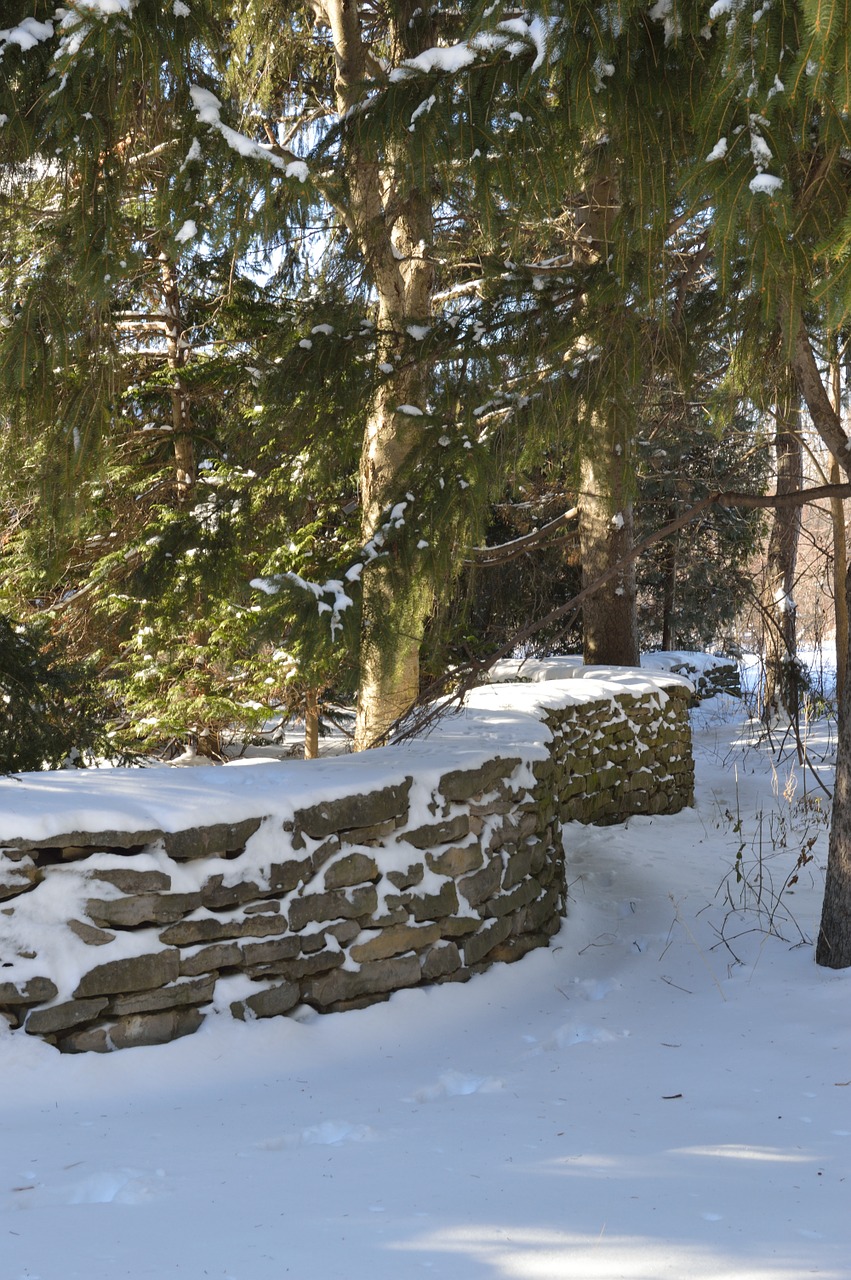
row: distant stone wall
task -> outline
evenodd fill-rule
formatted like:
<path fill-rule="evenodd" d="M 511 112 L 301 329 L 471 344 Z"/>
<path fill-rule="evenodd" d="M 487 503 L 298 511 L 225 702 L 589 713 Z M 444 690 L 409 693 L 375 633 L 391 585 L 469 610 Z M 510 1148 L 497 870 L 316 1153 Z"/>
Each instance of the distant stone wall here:
<path fill-rule="evenodd" d="M 694 686 L 696 702 L 701 702 L 721 694 L 742 697 L 739 663 L 734 658 L 687 651 L 657 651 L 642 656 L 642 665 L 651 670 L 664 670 L 687 677 Z"/>
<path fill-rule="evenodd" d="M 633 694 L 618 689 L 580 701 L 551 683 L 534 712 L 543 727 L 537 747 L 520 746 L 516 755 L 500 750 L 473 767 L 453 767 L 451 734 L 442 769 L 415 781 L 410 754 L 385 750 L 384 785 L 356 792 L 344 757 L 329 775 L 327 798 L 281 817 L 271 815 L 174 831 L 73 831 L 27 840 L 0 826 L 0 1017 L 70 1053 L 164 1042 L 195 1031 L 213 1009 L 243 1019 L 285 1014 L 305 1004 L 323 1012 L 363 1007 L 408 986 L 466 979 L 495 962 L 515 960 L 557 933 L 566 904 L 564 825 L 571 821 L 611 823 L 633 814 L 675 813 L 693 800 L 693 768 L 685 686 L 662 681 L 656 691 Z M 42 954 L 31 922 L 51 919 L 51 946 Z M 75 909 L 53 919 L 67 902 Z"/>

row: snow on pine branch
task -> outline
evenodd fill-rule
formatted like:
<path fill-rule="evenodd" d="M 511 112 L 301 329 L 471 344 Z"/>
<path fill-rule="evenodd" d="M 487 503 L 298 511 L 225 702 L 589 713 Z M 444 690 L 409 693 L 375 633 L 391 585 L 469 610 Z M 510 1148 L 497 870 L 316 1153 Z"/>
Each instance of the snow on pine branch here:
<path fill-rule="evenodd" d="M 65 57 L 75 57 L 92 28 L 92 20 L 106 21 L 112 17 L 130 17 L 136 6 L 136 0 L 76 0 L 72 9 L 57 8 L 52 18 L 41 22 L 33 17 L 26 17 L 14 27 L 0 31 L 0 60 L 6 48 L 16 44 L 24 53 L 54 37 L 58 26 L 60 37 L 54 57 L 57 61 Z"/>
<path fill-rule="evenodd" d="M 345 572 L 344 579 L 331 578 L 322 583 L 312 582 L 292 571 L 268 577 L 251 579 L 249 586 L 271 596 L 278 594 L 284 585 L 288 583 L 310 594 L 316 599 L 319 616 L 328 614 L 332 641 L 343 628 L 341 614 L 353 605 L 353 600 L 347 593 L 346 584 L 353 586 L 360 582 L 363 571 L 373 561 L 387 556 L 386 544 L 388 536 L 405 526 L 408 509 L 415 501 L 413 493 L 406 493 L 404 500 L 388 506 L 385 510 L 386 519 L 372 537 L 363 546 L 360 558 L 354 561 Z M 430 544 L 422 538 L 417 542 L 417 550 L 425 550 Z"/>
<path fill-rule="evenodd" d="M 7 46 L 17 45 L 22 51 L 27 52 L 39 44 L 51 38 L 54 34 L 54 27 L 52 21 L 41 22 L 29 16 L 16 26 L 0 31 L 0 60 Z"/>
<path fill-rule="evenodd" d="M 248 585 L 269 595 L 277 595 L 286 581 L 312 594 L 317 601 L 317 608 L 319 615 L 330 614 L 330 624 L 332 641 L 342 627 L 341 614 L 354 603 L 352 598 L 346 593 L 343 580 L 329 579 L 323 584 L 314 583 L 304 579 L 294 572 L 288 572 L 277 577 L 252 579 Z"/>
<path fill-rule="evenodd" d="M 207 124 L 219 132 L 230 147 L 244 157 L 262 159 L 283 172 L 285 177 L 296 179 L 302 183 L 306 181 L 309 175 L 308 166 L 304 161 L 297 159 L 288 160 L 276 154 L 268 144 L 261 144 L 225 124 L 221 119 L 222 102 L 212 92 L 201 87 L 193 85 L 189 91 L 199 122 Z"/>
<path fill-rule="evenodd" d="M 465 69 L 490 53 L 505 53 L 514 58 L 529 52 L 530 45 L 536 51 L 531 70 L 535 71 L 545 62 L 553 34 L 560 20 L 555 18 L 547 19 L 539 16 L 531 18 L 518 18 L 502 21 L 492 30 L 479 32 L 470 39 L 450 45 L 433 47 L 401 63 L 388 74 L 390 82 L 398 82 L 417 76 L 438 72 L 454 74 Z M 415 114 L 428 109 L 423 103 Z"/>

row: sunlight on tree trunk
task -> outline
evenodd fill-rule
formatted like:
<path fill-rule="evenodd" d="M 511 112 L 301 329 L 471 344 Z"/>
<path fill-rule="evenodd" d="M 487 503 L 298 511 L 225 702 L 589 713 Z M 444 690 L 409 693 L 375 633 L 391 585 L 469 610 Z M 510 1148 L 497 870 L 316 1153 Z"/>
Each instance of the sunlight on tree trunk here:
<path fill-rule="evenodd" d="M 435 275 L 433 256 L 434 218 L 431 193 L 410 184 L 412 134 L 386 145 L 382 158 L 354 132 L 344 144 L 348 176 L 348 202 L 341 212 L 358 245 L 378 299 L 378 367 L 387 371 L 385 382 L 378 389 L 365 430 L 360 467 L 362 534 L 365 544 L 375 536 L 390 506 L 406 499 L 403 477 L 423 437 L 422 421 L 429 388 L 429 367 L 419 353 L 418 328 L 430 325 Z M 372 563 L 363 577 L 363 625 L 355 750 L 368 749 L 413 702 L 418 694 L 419 651 L 432 594 L 416 572 L 402 583 L 387 562 Z M 357 106 L 372 66 L 356 6 L 338 0 L 324 4 L 335 50 L 337 109 L 343 117 Z M 394 62 L 417 53 L 428 28 L 416 35 L 413 15 L 422 11 L 408 0 L 397 6 L 389 33 Z"/>
<path fill-rule="evenodd" d="M 631 551 L 633 542 L 633 511 L 630 487 L 631 475 L 628 442 L 622 440 L 612 413 L 607 421 L 599 415 L 592 444 L 593 454 L 581 459 L 580 540 L 583 588 L 593 582 L 615 563 Z M 593 665 L 638 665 L 639 659 L 636 613 L 635 569 L 632 561 L 583 604 L 583 642 L 585 663 Z"/>
<path fill-rule="evenodd" d="M 390 725 L 410 708 L 419 693 L 419 652 L 433 595 L 424 577 L 412 571 L 402 583 L 389 562 L 371 564 L 363 576 L 363 618 L 355 750 L 367 749 L 385 734 Z M 386 504 L 401 497 L 398 484 L 406 465 L 422 438 L 419 416 L 397 411 L 400 404 L 415 408 L 426 398 L 425 378 L 413 362 L 391 379 L 378 393 L 367 431 L 361 461 L 362 531 L 364 542 L 373 536 L 385 515 Z M 385 314 L 388 348 L 394 344 L 394 331 L 400 325 Z"/>
<path fill-rule="evenodd" d="M 419 655 L 425 619 L 429 611 L 432 593 L 425 580 L 413 579 L 404 593 L 394 591 L 379 573 L 365 580 L 363 601 L 364 613 L 364 630 L 361 643 L 361 667 L 355 749 L 362 750 L 376 744 L 394 722 L 411 708 L 419 693 Z M 392 636 L 392 644 L 388 644 L 387 635 Z"/>
<path fill-rule="evenodd" d="M 304 759 L 317 759 L 319 754 L 319 708 L 318 691 L 314 686 L 306 690 L 305 699 L 304 722 L 305 729 L 304 754 Z"/>

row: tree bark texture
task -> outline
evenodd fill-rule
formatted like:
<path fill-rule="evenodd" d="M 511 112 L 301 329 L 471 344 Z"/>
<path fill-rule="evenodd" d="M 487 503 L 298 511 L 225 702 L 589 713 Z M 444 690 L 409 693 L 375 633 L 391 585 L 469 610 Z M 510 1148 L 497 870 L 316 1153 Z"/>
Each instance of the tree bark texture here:
<path fill-rule="evenodd" d="M 797 653 L 796 627 L 795 580 L 802 510 L 795 506 L 777 506 L 774 510 L 766 558 L 766 570 L 762 601 L 765 637 L 765 682 L 763 713 L 767 723 L 781 712 L 793 718 L 798 712 L 799 690 L 793 661 Z M 800 430 L 800 409 L 797 388 L 790 387 L 780 399 L 774 445 L 776 465 L 776 493 L 781 494 L 798 492 L 803 486 L 803 451 Z"/>
<path fill-rule="evenodd" d="M 836 969 L 851 967 L 851 686 L 847 680 L 840 701 L 835 781 L 825 890 L 816 953 L 817 964 Z M 851 574 L 846 573 L 845 584 L 846 605 L 851 609 Z"/>
<path fill-rule="evenodd" d="M 408 138 L 384 142 L 380 155 L 377 144 L 360 141 L 355 127 L 343 144 L 348 187 L 344 217 L 362 256 L 378 299 L 378 357 L 381 367 L 393 369 L 377 391 L 366 423 L 360 465 L 362 536 L 367 543 L 382 525 L 388 505 L 404 500 L 403 478 L 423 439 L 422 417 L 403 410 L 403 405 L 424 411 L 430 376 L 411 330 L 431 323 L 434 286 L 433 213 L 430 193 L 412 185 Z M 403 583 L 387 562 L 378 559 L 363 576 L 363 623 L 355 750 L 373 746 L 416 699 L 419 689 L 419 654 L 425 622 L 432 604 L 432 591 L 424 576 L 413 571 Z M 337 108 L 342 116 L 358 104 L 372 61 L 356 6 L 351 0 L 330 0 L 325 5 L 335 51 Z M 411 44 L 431 37 L 427 24 L 413 22 L 416 5 L 407 0 L 395 6 L 388 32 L 394 63 L 422 51 Z"/>
<path fill-rule="evenodd" d="M 306 690 L 305 699 L 304 722 L 305 730 L 304 759 L 317 759 L 319 754 L 319 706 L 318 691 L 314 686 Z"/>
<path fill-rule="evenodd" d="M 825 890 L 815 960 L 821 965 L 837 969 L 851 967 L 851 698 L 847 679 L 839 702 L 836 768 Z M 818 368 L 801 314 L 790 310 L 789 319 L 793 369 L 798 385 L 819 435 L 846 475 L 851 478 L 850 440 L 843 428 L 839 413 L 832 403 Z M 844 596 L 848 609 L 851 581 L 846 570 Z M 846 671 L 851 656 L 846 646 Z"/>
<path fill-rule="evenodd" d="M 580 548 L 583 588 L 589 585 L 632 549 L 634 526 L 631 488 L 632 466 L 630 435 L 626 417 L 619 415 L 614 403 L 592 412 L 590 438 L 580 462 Z M 583 660 L 590 665 L 639 665 L 634 561 L 583 603 Z M 617 178 L 606 163 L 590 170 L 572 213 L 579 240 L 578 254 L 589 263 L 608 259 L 621 200 Z M 615 333 L 619 318 L 614 314 L 612 320 Z"/>
<path fill-rule="evenodd" d="M 841 701 L 845 683 L 849 640 L 849 617 L 844 585 L 845 574 L 848 565 L 846 527 L 843 501 L 835 496 L 830 499 L 831 520 L 833 539 L 833 575 L 836 660 L 837 701 Z M 838 350 L 831 361 L 831 386 L 833 407 L 838 415 L 841 411 L 841 371 Z M 839 482 L 841 474 L 838 459 L 833 456 L 829 473 L 831 483 Z"/>
<path fill-rule="evenodd" d="M 833 573 L 835 634 L 837 669 L 837 701 L 841 703 L 847 672 L 849 643 L 849 613 L 845 587 L 845 575 L 848 564 L 847 543 L 844 504 L 841 498 L 832 497 L 830 503 L 833 543 Z M 838 462 L 833 458 L 830 473 L 831 484 L 840 479 L 840 470 Z"/>
<path fill-rule="evenodd" d="M 581 461 L 580 480 L 580 547 L 583 587 L 587 587 L 620 560 L 629 556 L 633 543 L 634 521 L 630 488 L 631 470 L 629 443 L 618 429 L 615 412 L 596 415 L 590 451 Z M 590 665 L 639 665 L 634 560 L 630 560 L 583 604 L 583 660 Z"/>

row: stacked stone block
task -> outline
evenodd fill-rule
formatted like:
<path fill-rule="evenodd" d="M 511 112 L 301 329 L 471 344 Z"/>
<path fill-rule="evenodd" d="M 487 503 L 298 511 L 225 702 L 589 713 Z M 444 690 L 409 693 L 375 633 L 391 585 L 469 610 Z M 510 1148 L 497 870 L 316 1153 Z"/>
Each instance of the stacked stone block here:
<path fill-rule="evenodd" d="M 561 824 L 573 821 L 601 824 L 617 823 L 634 814 L 661 814 L 677 812 L 693 803 L 694 771 L 688 710 L 689 693 L 682 687 L 670 686 L 664 695 L 636 695 L 620 692 L 611 704 L 599 702 L 547 711 L 546 722 L 553 735 L 549 760 L 535 765 L 540 805 L 552 803 Z"/>
<path fill-rule="evenodd" d="M 213 1007 L 244 1020 L 286 1014 L 305 1004 L 323 1012 L 364 1007 L 406 987 L 466 979 L 497 961 L 511 961 L 546 943 L 560 927 L 566 896 L 563 826 L 570 821 L 615 822 L 635 813 L 673 813 L 692 801 L 693 777 L 685 691 L 678 687 L 655 695 L 614 694 L 611 698 L 540 711 L 552 735 L 547 760 L 497 755 L 475 768 L 450 768 L 424 798 L 409 775 L 362 794 L 338 795 L 295 812 L 287 822 L 269 816 L 175 832 L 72 832 L 41 843 L 0 836 L 0 1013 L 13 1028 L 42 1037 L 67 1053 L 166 1042 L 196 1030 Z M 64 926 L 91 959 L 75 986 L 59 995 L 60 974 L 40 971 L 38 955 L 14 943 L 17 908 L 48 876 L 72 877 L 85 908 Z M 266 852 L 260 872 L 251 848 L 255 835 Z"/>

